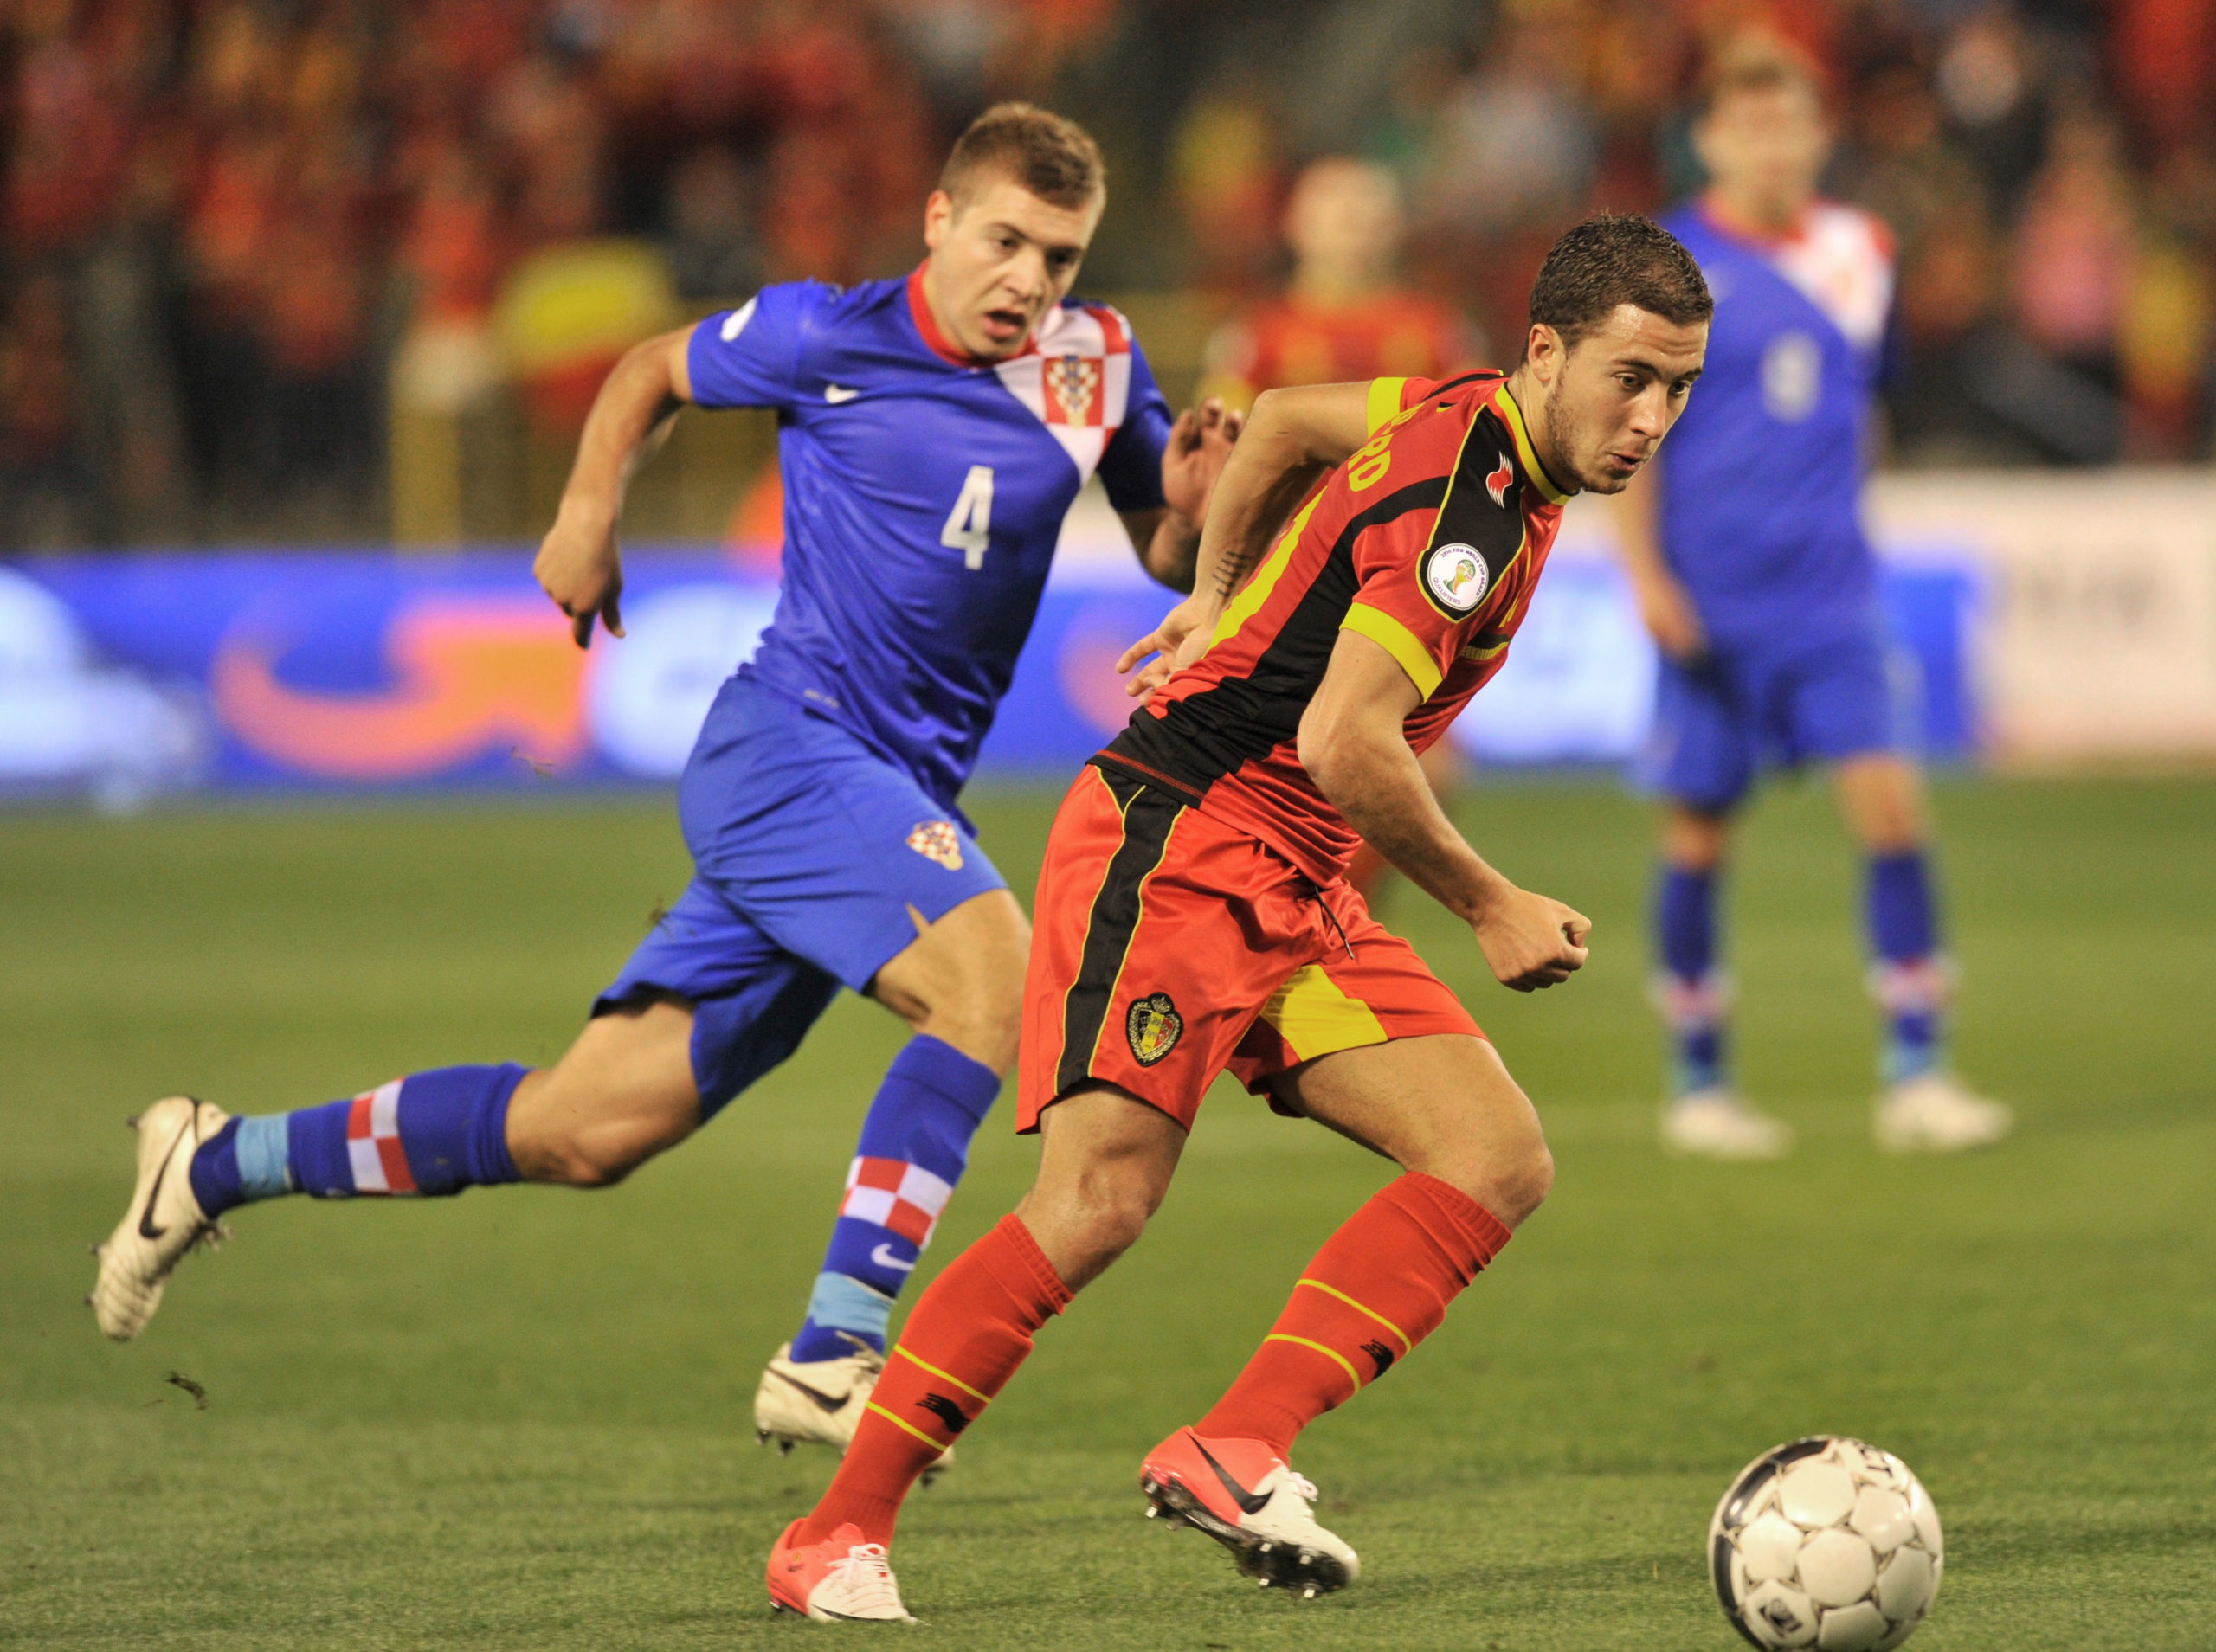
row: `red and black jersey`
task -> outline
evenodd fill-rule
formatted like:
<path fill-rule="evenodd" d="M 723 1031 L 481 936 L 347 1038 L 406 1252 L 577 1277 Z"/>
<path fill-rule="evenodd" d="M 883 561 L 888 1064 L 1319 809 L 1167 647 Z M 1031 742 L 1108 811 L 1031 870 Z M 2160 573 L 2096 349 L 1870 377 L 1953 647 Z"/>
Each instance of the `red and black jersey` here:
<path fill-rule="evenodd" d="M 1221 617 L 1206 655 L 1165 682 L 1094 762 L 1136 775 L 1258 838 L 1319 883 L 1340 875 L 1360 839 L 1305 773 L 1295 747 L 1298 723 L 1324 676 L 1341 629 L 1356 630 L 1387 649 L 1425 696 L 1404 724 L 1410 746 L 1420 753 L 1436 741 L 1468 699 L 1498 672 L 1523 618 L 1557 530 L 1567 492 L 1545 472 L 1504 376 L 1489 372 L 1445 381 L 1380 378 L 1369 390 L 1369 440 L 1313 492 Z"/>

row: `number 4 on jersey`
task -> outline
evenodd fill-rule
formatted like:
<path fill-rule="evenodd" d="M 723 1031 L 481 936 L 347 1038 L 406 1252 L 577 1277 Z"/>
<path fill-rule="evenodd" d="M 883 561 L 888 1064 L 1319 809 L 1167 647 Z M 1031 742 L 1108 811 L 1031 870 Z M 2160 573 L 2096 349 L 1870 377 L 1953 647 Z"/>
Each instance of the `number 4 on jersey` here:
<path fill-rule="evenodd" d="M 981 569 L 989 543 L 994 489 L 994 470 L 989 466 L 976 464 L 970 467 L 966 479 L 942 530 L 941 544 L 965 552 L 965 568 L 974 570 Z"/>

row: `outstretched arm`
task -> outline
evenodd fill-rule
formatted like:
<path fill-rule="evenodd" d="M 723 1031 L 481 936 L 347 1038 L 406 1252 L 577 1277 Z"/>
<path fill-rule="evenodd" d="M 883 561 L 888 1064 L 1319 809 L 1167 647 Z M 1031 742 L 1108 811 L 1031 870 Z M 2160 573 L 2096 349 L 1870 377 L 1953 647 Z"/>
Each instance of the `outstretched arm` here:
<path fill-rule="evenodd" d="M 1119 512 L 1143 567 L 1159 582 L 1183 594 L 1193 591 L 1195 559 L 1210 497 L 1244 426 L 1244 415 L 1226 411 L 1220 399 L 1210 397 L 1199 407 L 1179 415 L 1170 428 L 1161 460 L 1161 480 L 1165 508 Z"/>
<path fill-rule="evenodd" d="M 1517 991 L 1538 990 L 1565 980 L 1586 961 L 1590 921 L 1564 904 L 1515 886 L 1479 857 L 1446 818 L 1404 735 L 1405 719 L 1422 701 L 1422 692 L 1386 649 L 1366 635 L 1342 630 L 1322 684 L 1304 714 L 1298 731 L 1298 755 L 1317 787 L 1361 836 L 1403 873 L 1469 925 L 1497 979 Z"/>
<path fill-rule="evenodd" d="M 544 539 L 534 564 L 534 575 L 549 596 L 571 618 L 574 640 L 581 649 L 589 646 L 596 617 L 614 636 L 623 635 L 619 608 L 622 575 L 615 530 L 631 476 L 666 440 L 678 412 L 692 399 L 686 350 L 692 330 L 687 327 L 647 340 L 628 352 L 602 383 L 587 420 L 554 524 Z"/>
<path fill-rule="evenodd" d="M 1269 539 L 1313 483 L 1367 440 L 1368 382 L 1353 382 L 1266 391 L 1259 398 L 1214 485 L 1201 537 L 1191 595 L 1168 615 L 1154 633 L 1133 644 L 1118 662 L 1119 672 L 1158 652 L 1162 658 L 1127 685 L 1127 692 L 1142 697 L 1178 665 L 1189 662 L 1184 645 L 1191 641 L 1195 657 L 1234 592 L 1266 553 Z"/>

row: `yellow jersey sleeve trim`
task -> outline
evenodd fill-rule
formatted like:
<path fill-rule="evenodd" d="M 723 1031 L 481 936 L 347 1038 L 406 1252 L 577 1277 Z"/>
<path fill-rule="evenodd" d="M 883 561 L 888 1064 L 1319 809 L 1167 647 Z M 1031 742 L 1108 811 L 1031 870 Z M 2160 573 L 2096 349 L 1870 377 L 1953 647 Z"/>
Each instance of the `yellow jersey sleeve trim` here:
<path fill-rule="evenodd" d="M 1369 383 L 1366 406 L 1366 430 L 1373 434 L 1401 412 L 1401 402 L 1408 377 L 1379 377 Z"/>
<path fill-rule="evenodd" d="M 1389 652 L 1427 699 L 1437 690 L 1444 675 L 1427 648 L 1400 620 L 1377 609 L 1358 603 L 1350 606 L 1340 628 L 1353 631 L 1379 644 Z"/>
<path fill-rule="evenodd" d="M 1492 403 L 1508 422 L 1522 468 L 1548 502 L 1558 505 L 1564 504 L 1570 495 L 1556 485 L 1538 457 L 1531 440 L 1520 407 L 1504 380 L 1493 394 Z"/>

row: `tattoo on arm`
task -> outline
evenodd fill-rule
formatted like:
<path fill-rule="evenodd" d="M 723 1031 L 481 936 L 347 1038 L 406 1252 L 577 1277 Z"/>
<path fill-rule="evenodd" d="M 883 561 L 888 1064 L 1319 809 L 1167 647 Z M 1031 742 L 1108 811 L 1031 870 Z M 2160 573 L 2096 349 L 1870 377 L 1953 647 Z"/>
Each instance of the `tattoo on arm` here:
<path fill-rule="evenodd" d="M 1254 563 L 1257 546 L 1246 545 L 1234 550 L 1221 559 L 1217 571 L 1216 591 L 1218 597 L 1227 601 Z"/>

